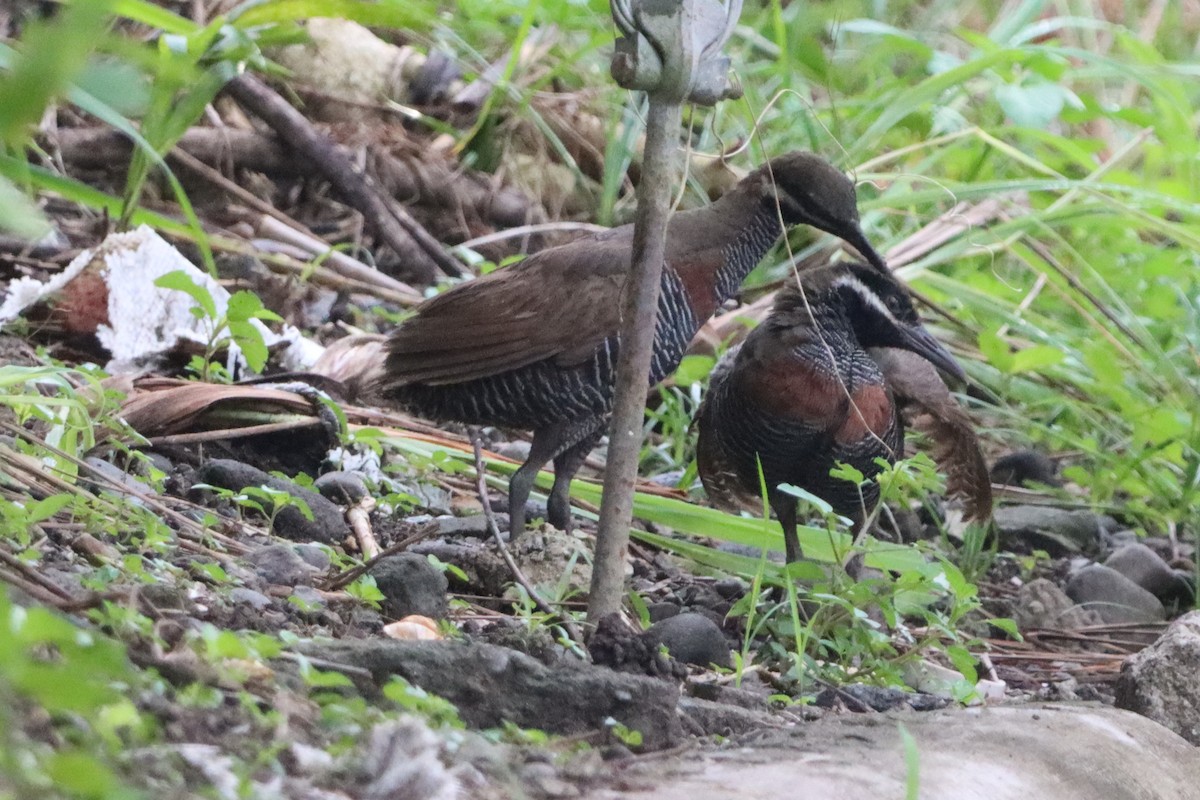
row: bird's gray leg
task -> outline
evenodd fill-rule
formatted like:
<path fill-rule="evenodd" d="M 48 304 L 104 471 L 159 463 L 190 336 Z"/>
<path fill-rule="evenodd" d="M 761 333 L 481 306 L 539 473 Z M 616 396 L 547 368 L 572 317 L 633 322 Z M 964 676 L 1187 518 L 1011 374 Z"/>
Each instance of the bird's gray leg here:
<path fill-rule="evenodd" d="M 572 519 L 569 494 L 571 481 L 591 451 L 603 436 L 604 420 L 597 420 L 591 425 L 592 430 L 585 433 L 581 439 L 554 457 L 555 475 L 554 483 L 548 499 L 548 508 L 547 521 L 555 527 L 570 532 L 572 524 Z"/>
<path fill-rule="evenodd" d="M 569 425 L 558 424 L 536 430 L 532 440 L 530 452 L 523 464 L 510 478 L 509 491 L 510 539 L 514 540 L 525 531 L 525 507 L 539 470 L 549 461 L 570 445 L 564 443 L 570 432 Z"/>
<path fill-rule="evenodd" d="M 786 563 L 791 563 L 799 561 L 804 557 L 798 537 L 797 520 L 797 506 L 796 499 L 786 495 L 776 499 L 772 505 L 782 528 L 785 542 Z"/>

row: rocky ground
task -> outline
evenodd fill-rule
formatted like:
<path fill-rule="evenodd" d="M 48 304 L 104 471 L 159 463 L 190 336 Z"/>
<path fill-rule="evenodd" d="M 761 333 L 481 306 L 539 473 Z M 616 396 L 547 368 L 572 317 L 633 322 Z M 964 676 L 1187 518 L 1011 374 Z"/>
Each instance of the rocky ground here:
<path fill-rule="evenodd" d="M 322 471 L 322 436 L 240 435 L 194 417 L 161 438 L 134 461 L 111 449 L 98 449 L 81 465 L 80 497 L 113 499 L 151 514 L 166 538 L 152 543 L 145 516 L 120 514 L 82 526 L 55 516 L 29 528 L 35 559 L 7 556 L 0 572 L 17 604 L 57 608 L 75 624 L 119 637 L 137 675 L 162 675 L 167 687 L 137 689 L 129 699 L 160 728 L 163 740 L 137 764 L 174 791 L 239 784 L 292 797 L 610 796 L 668 791 L 680 796 L 722 797 L 735 785 L 754 795 L 780 791 L 802 769 L 806 781 L 858 798 L 904 784 L 915 757 L 931 797 L 969 797 L 963 785 L 1057 797 L 1080 797 L 1108 786 L 1143 786 L 1147 797 L 1189 797 L 1181 776 L 1200 739 L 1200 699 L 1193 676 L 1200 659 L 1200 612 L 1192 612 L 1195 549 L 1173 538 L 1139 537 L 1113 518 L 1046 505 L 1001 505 L 995 517 L 999 554 L 980 586 L 985 611 L 1015 620 L 1022 640 L 994 632 L 976 643 L 987 710 L 964 711 L 951 696 L 958 674 L 931 661 L 909 675 L 908 688 L 856 683 L 797 688 L 767 663 L 730 671 L 744 636 L 743 617 L 729 613 L 751 587 L 744 579 L 701 575 L 677 557 L 639 545 L 634 551 L 630 586 L 642 597 L 653 625 L 642 634 L 614 621 L 592 637 L 591 656 L 618 669 L 590 664 L 557 618 L 540 613 L 520 586 L 557 589 L 569 609 L 587 589 L 591 524 L 570 535 L 544 527 L 500 550 L 490 528 L 505 529 L 504 493 L 489 491 L 486 515 L 473 482 L 437 470 L 412 481 L 378 483 L 377 466 Z M 44 424 L 7 424 L 5 495 L 50 496 L 17 451 L 44 435 Z M 266 517 L 244 498 L 246 488 L 266 487 L 303 499 L 309 514 L 288 506 Z M 239 750 L 274 742 L 270 769 L 247 767 Z M 1047 702 L 1088 701 L 1136 711 L 1157 725 L 1093 706 L 1081 712 Z M 133 422 L 154 417 L 142 410 L 152 388 L 125 400 Z M 331 726 L 321 713 L 363 717 L 353 734 Z M 375 506 L 383 486 L 410 494 L 404 506 Z M 186 697 L 208 686 L 226 699 L 199 709 Z M 850 769 L 875 753 L 896 759 L 886 771 Z M 39 363 L 18 339 L 3 342 L 15 362 Z M 321 476 L 308 487 L 282 476 L 295 471 Z M 1062 782 L 1062 763 L 1080 764 L 1080 778 Z M 42 735 L 32 717 L 18 722 L 31 741 Z M 248 700 L 275 715 L 269 723 L 246 706 Z M 188 384 L 168 383 L 160 392 L 189 391 Z M 381 552 L 357 567 L 365 546 Z M 1005 767 L 1022 763 L 1015 785 Z M 807 703 L 780 703 L 786 691 Z M 207 429 L 200 445 L 185 436 Z M 1085 766 L 1121 764 L 1105 773 Z"/>
<path fill-rule="evenodd" d="M 629 578 L 637 619 L 605 620 L 585 644 L 579 630 L 590 574 L 597 450 L 575 497 L 581 516 L 573 534 L 542 527 L 514 541 L 508 533 L 503 478 L 525 453 L 518 434 L 483 431 L 489 477 L 481 494 L 466 430 L 437 427 L 378 405 L 363 389 L 380 353 L 378 338 L 435 284 L 459 272 L 438 243 L 468 241 L 494 261 L 569 236 L 581 226 L 552 226 L 528 239 L 487 240 L 494 232 L 558 217 L 592 201 L 582 182 L 514 145 L 503 186 L 454 162 L 445 142 L 357 143 L 393 110 L 371 108 L 378 87 L 352 87 L 338 74 L 306 79 L 361 105 L 362 124 L 314 168 L 342 193 L 336 201 L 307 181 L 288 148 L 318 128 L 250 125 L 282 99 L 242 93 L 213 105 L 229 127 L 193 127 L 178 144 L 197 211 L 219 239 L 216 281 L 196 267 L 203 255 L 182 237 L 169 242 L 144 228 L 110 238 L 107 220 L 47 197 L 56 235 L 38 242 L 0 241 L 0 584 L 0 795 L 31 796 L 78 774 L 76 797 L 118 797 L 121 782 L 156 797 L 412 798 L 603 797 L 777 797 L 803 784 L 813 797 L 894 797 L 917 784 L 922 798 L 1200 798 L 1200 620 L 1196 545 L 1170 527 L 1146 536 L 1117 507 L 1098 515 L 1045 455 L 989 444 L 1000 503 L 974 578 L 980 605 L 937 631 L 953 600 L 924 596 L 905 614 L 852 589 L 875 580 L 896 598 L 907 575 L 869 562 L 863 579 L 796 603 L 797 615 L 832 618 L 817 658 L 792 657 L 799 628 L 786 617 L 787 591 L 756 584 L 753 569 L 762 549 L 645 518 L 631 552 Z M 123 138 L 67 112 L 39 144 L 95 186 L 118 190 L 130 155 Z M 937 500 L 892 506 L 878 532 L 924 566 L 935 552 L 962 553 Z M 353 154 L 394 207 L 413 210 L 416 235 L 379 232 L 362 248 L 363 213 L 336 175 Z M 451 126 L 478 109 L 490 90 L 486 74 L 467 84 L 431 57 L 417 65 L 436 118 Z M 584 108 L 541 109 L 593 181 L 600 178 L 603 128 Z M 381 65 L 401 51 L 349 22 L 316 23 L 310 48 L 378 52 Z M 259 329 L 231 297 L 247 288 L 290 325 Z M 672 474 L 641 483 L 639 496 L 702 504 Z M 259 344 L 271 382 L 236 383 Z M 192 276 L 191 290 L 169 292 L 156 282 L 177 268 Z M 695 171 L 715 194 L 732 175 L 698 164 Z M 303 75 L 313 54 L 299 46 L 284 62 Z M 730 334 L 717 324 L 696 345 L 704 353 Z M 191 310 L 202 294 L 217 301 L 205 324 Z M 858 619 L 868 639 L 838 639 Z M 222 175 L 224 165 L 271 204 Z M 671 447 L 660 419 L 655 446 Z M 777 615 L 754 625 L 749 611 Z"/>

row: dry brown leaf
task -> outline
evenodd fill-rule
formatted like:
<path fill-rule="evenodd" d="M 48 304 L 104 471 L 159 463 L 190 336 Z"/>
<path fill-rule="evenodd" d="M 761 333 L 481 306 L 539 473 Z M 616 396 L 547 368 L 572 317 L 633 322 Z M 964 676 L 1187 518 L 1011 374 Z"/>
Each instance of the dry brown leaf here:
<path fill-rule="evenodd" d="M 277 389 L 253 386 L 219 385 L 164 378 L 153 378 L 138 382 L 122 407 L 121 415 L 131 427 L 147 438 L 226 427 L 232 424 L 230 420 L 209 418 L 216 412 L 248 408 L 267 413 L 314 415 L 312 402 L 301 395 Z"/>

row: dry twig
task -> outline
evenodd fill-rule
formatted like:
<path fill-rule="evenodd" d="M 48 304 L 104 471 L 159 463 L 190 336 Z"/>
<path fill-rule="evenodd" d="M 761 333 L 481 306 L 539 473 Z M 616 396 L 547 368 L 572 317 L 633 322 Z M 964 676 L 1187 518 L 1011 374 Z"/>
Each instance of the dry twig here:
<path fill-rule="evenodd" d="M 324 590 L 331 591 L 340 589 L 351 583 L 359 577 L 367 572 L 376 564 L 383 559 L 396 554 L 402 552 L 412 545 L 438 532 L 439 528 L 436 523 L 431 523 L 421 527 L 416 533 L 394 544 L 383 550 L 363 563 L 345 570 L 329 579 L 324 586 Z"/>
<path fill-rule="evenodd" d="M 355 536 L 361 553 L 368 559 L 374 558 L 380 554 L 381 549 L 372 531 L 370 520 L 370 512 L 377 506 L 374 498 L 368 494 L 364 496 L 346 511 L 346 517 Z"/>

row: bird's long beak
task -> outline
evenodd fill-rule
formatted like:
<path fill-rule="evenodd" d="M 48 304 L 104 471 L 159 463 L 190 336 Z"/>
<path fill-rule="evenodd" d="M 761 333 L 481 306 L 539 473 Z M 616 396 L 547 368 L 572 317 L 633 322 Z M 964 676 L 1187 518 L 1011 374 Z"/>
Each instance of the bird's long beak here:
<path fill-rule="evenodd" d="M 875 250 L 861 230 L 856 228 L 844 238 L 849 243 L 856 249 L 869 264 L 884 274 L 890 274 L 890 270 L 881 255 Z"/>
<path fill-rule="evenodd" d="M 951 354 L 928 330 L 921 326 L 910 326 L 902 324 L 897 326 L 901 332 L 906 348 L 910 350 L 928 361 L 944 374 L 962 383 L 967 382 L 967 375 Z"/>

